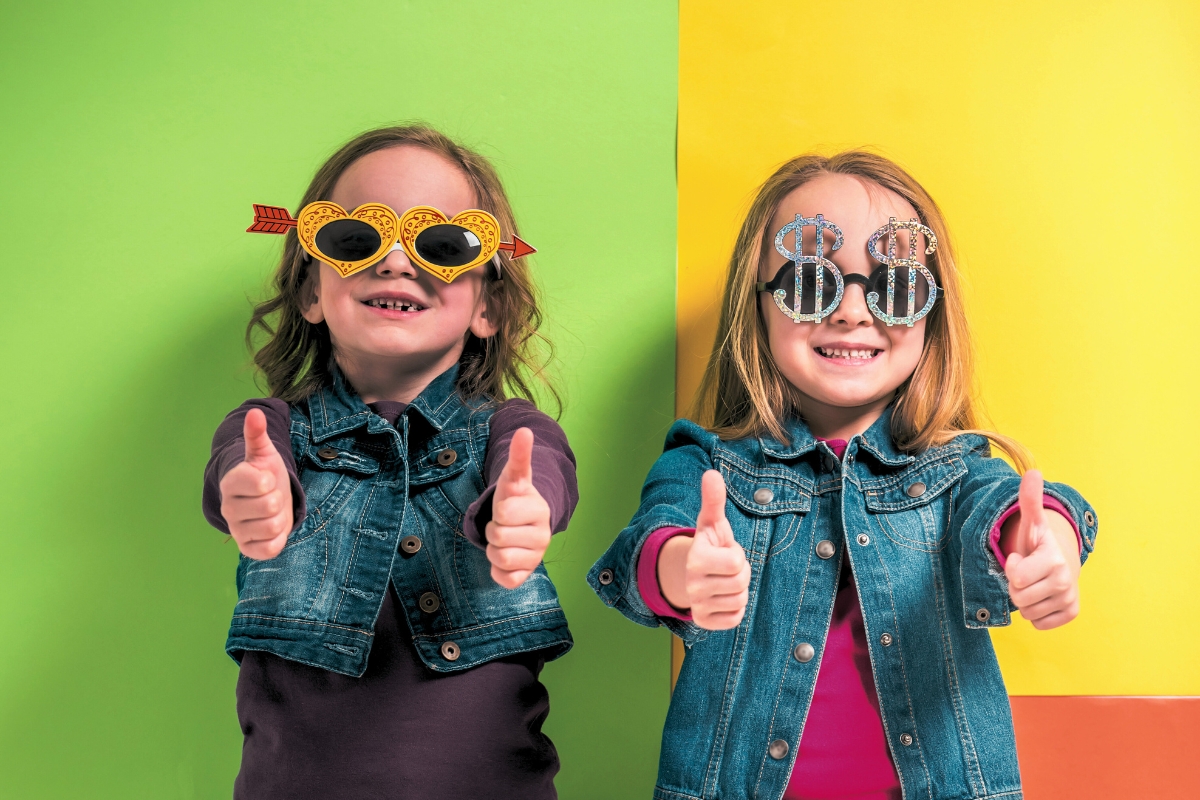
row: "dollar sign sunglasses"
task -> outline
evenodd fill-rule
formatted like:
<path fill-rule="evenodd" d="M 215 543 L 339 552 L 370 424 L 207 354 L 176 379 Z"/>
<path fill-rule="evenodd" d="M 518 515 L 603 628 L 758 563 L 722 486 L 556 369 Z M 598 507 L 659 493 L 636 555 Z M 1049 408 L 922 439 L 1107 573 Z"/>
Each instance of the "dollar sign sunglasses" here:
<path fill-rule="evenodd" d="M 477 209 L 463 211 L 450 218 L 436 208 L 425 206 L 412 207 L 400 215 L 382 203 L 368 203 L 348 212 L 336 203 L 319 201 L 306 205 L 294 219 L 286 208 L 254 204 L 255 219 L 246 232 L 284 234 L 295 226 L 301 247 L 311 256 L 330 265 L 344 278 L 378 263 L 395 249 L 401 249 L 413 263 L 446 283 L 450 283 L 460 275 L 493 259 L 499 273 L 499 260 L 494 257 L 503 249 L 514 259 L 533 254 L 537 250 L 514 234 L 511 242 L 502 242 L 499 222 L 490 213 Z"/>
<path fill-rule="evenodd" d="M 843 299 L 846 284 L 859 284 L 863 289 L 867 305 L 872 314 L 889 326 L 903 324 L 911 327 L 931 311 L 938 294 L 938 288 L 930 270 L 917 259 L 917 237 L 924 234 L 927 244 L 925 255 L 936 252 L 937 242 L 935 233 L 915 219 L 900 223 L 893 217 L 868 239 L 867 248 L 871 256 L 882 263 L 867 276 L 856 274 L 843 275 L 836 265 L 825 257 L 825 230 L 835 234 L 830 253 L 843 247 L 843 234 L 838 226 L 818 214 L 813 219 L 798 215 L 778 231 L 775 238 L 775 249 L 788 260 L 771 281 L 755 283 L 757 292 L 770 292 L 778 309 L 795 322 L 819 322 L 833 313 Z M 803 254 L 803 230 L 808 227 L 815 228 L 815 255 Z M 896 256 L 896 233 L 900 230 L 908 230 L 908 254 L 906 258 Z M 789 233 L 794 233 L 795 251 L 788 250 L 783 241 Z M 887 236 L 887 253 L 879 252 L 879 242 Z"/>

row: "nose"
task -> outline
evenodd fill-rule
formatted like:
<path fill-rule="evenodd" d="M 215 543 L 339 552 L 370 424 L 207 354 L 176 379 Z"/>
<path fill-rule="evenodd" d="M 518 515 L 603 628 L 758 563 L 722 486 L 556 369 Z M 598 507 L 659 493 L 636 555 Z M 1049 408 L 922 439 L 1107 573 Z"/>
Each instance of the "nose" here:
<path fill-rule="evenodd" d="M 866 287 L 856 284 L 846 283 L 844 290 L 842 300 L 828 319 L 831 323 L 848 327 L 868 327 L 874 325 L 874 318 L 866 302 Z"/>
<path fill-rule="evenodd" d="M 374 267 L 375 272 L 378 276 L 391 278 L 406 277 L 417 278 L 416 268 L 412 263 L 402 248 L 397 245 L 381 260 Z"/>

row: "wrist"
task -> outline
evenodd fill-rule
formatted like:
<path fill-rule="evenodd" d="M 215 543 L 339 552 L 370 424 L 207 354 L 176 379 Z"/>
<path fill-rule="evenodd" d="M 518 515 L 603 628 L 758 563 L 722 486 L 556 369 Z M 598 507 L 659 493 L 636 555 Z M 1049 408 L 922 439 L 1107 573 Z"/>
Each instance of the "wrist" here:
<path fill-rule="evenodd" d="M 685 612 L 691 606 L 686 586 L 686 565 L 693 541 L 693 537 L 689 535 L 677 535 L 665 542 L 659 552 L 656 569 L 659 587 L 663 597 L 674 609 Z"/>

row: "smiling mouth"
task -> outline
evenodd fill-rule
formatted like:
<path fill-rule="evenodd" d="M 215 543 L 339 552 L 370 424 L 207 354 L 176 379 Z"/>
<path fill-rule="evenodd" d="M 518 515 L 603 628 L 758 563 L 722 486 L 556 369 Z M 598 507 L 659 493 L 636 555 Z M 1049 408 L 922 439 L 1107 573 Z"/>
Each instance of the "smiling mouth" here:
<path fill-rule="evenodd" d="M 426 310 L 426 307 L 407 300 L 398 300 L 383 298 L 379 298 L 363 301 L 365 305 L 376 308 L 385 310 L 402 311 L 408 311 L 413 312 Z"/>
<path fill-rule="evenodd" d="M 839 358 L 843 359 L 868 360 L 873 358 L 883 351 L 879 349 L 849 349 L 817 347 L 813 349 L 820 355 L 826 358 L 832 359 Z"/>

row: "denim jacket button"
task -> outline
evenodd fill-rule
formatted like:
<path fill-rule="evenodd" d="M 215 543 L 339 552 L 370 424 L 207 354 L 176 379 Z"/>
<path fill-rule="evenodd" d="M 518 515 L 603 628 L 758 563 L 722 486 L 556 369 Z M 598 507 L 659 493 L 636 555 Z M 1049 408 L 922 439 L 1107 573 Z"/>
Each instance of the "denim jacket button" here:
<path fill-rule="evenodd" d="M 907 733 L 903 733 L 900 737 L 900 741 L 902 745 L 906 746 L 910 746 L 913 742 L 913 738 L 911 734 Z"/>
<path fill-rule="evenodd" d="M 907 487 L 906 492 L 910 497 L 916 498 L 924 494 L 927 488 L 925 483 L 921 482 L 914 482 Z"/>
<path fill-rule="evenodd" d="M 772 490 L 764 487 L 755 491 L 753 497 L 755 502 L 760 505 L 766 505 L 772 502 L 774 495 Z"/>
<path fill-rule="evenodd" d="M 434 592 L 426 592 L 421 595 L 419 599 L 419 604 L 422 611 L 426 613 L 433 613 L 437 611 L 440 606 L 440 599 Z"/>
<path fill-rule="evenodd" d="M 816 546 L 816 554 L 822 559 L 830 559 L 834 554 L 836 549 L 833 543 L 829 540 L 820 540 Z"/>
<path fill-rule="evenodd" d="M 868 545 L 870 542 L 870 536 L 864 533 L 860 533 L 857 537 L 857 541 L 859 545 L 864 546 Z"/>
<path fill-rule="evenodd" d="M 457 660 L 461 653 L 457 644 L 451 641 L 447 641 L 442 644 L 440 648 L 441 655 L 448 661 L 452 662 Z"/>
<path fill-rule="evenodd" d="M 1089 527 L 1094 527 L 1096 522 L 1095 517 L 1092 511 L 1090 510 L 1084 512 L 1084 518 L 1085 524 Z"/>
<path fill-rule="evenodd" d="M 889 633 L 886 632 L 880 635 L 880 641 L 883 646 L 890 646 L 893 641 L 893 636 Z"/>
<path fill-rule="evenodd" d="M 985 608 L 981 608 L 977 610 L 975 615 L 977 620 L 981 622 L 987 622 L 990 617 L 990 611 Z"/>
<path fill-rule="evenodd" d="M 421 549 L 422 543 L 419 537 L 411 535 L 402 538 L 400 545 L 402 551 L 409 555 L 415 554 Z"/>
<path fill-rule="evenodd" d="M 786 757 L 790 749 L 788 743 L 782 739 L 776 739 L 769 744 L 769 755 L 776 760 L 781 760 Z"/>
<path fill-rule="evenodd" d="M 339 456 L 339 452 L 334 447 L 322 447 L 317 452 L 318 457 L 324 460 L 331 460 L 335 459 Z"/>
<path fill-rule="evenodd" d="M 447 448 L 438 453 L 436 459 L 438 464 L 444 467 L 452 465 L 457 460 L 457 454 L 455 450 L 451 448 Z"/>
<path fill-rule="evenodd" d="M 601 585 L 610 585 L 614 579 L 614 575 L 612 570 L 607 568 L 600 571 L 598 575 L 598 580 Z"/>
<path fill-rule="evenodd" d="M 837 468 L 839 463 L 835 457 L 831 456 L 826 456 L 825 460 L 825 464 L 826 468 L 830 471 L 835 471 Z"/>
<path fill-rule="evenodd" d="M 794 647 L 793 653 L 794 657 L 801 663 L 805 663 L 811 660 L 815 654 L 815 650 L 811 644 L 807 643 L 800 643 Z"/>

